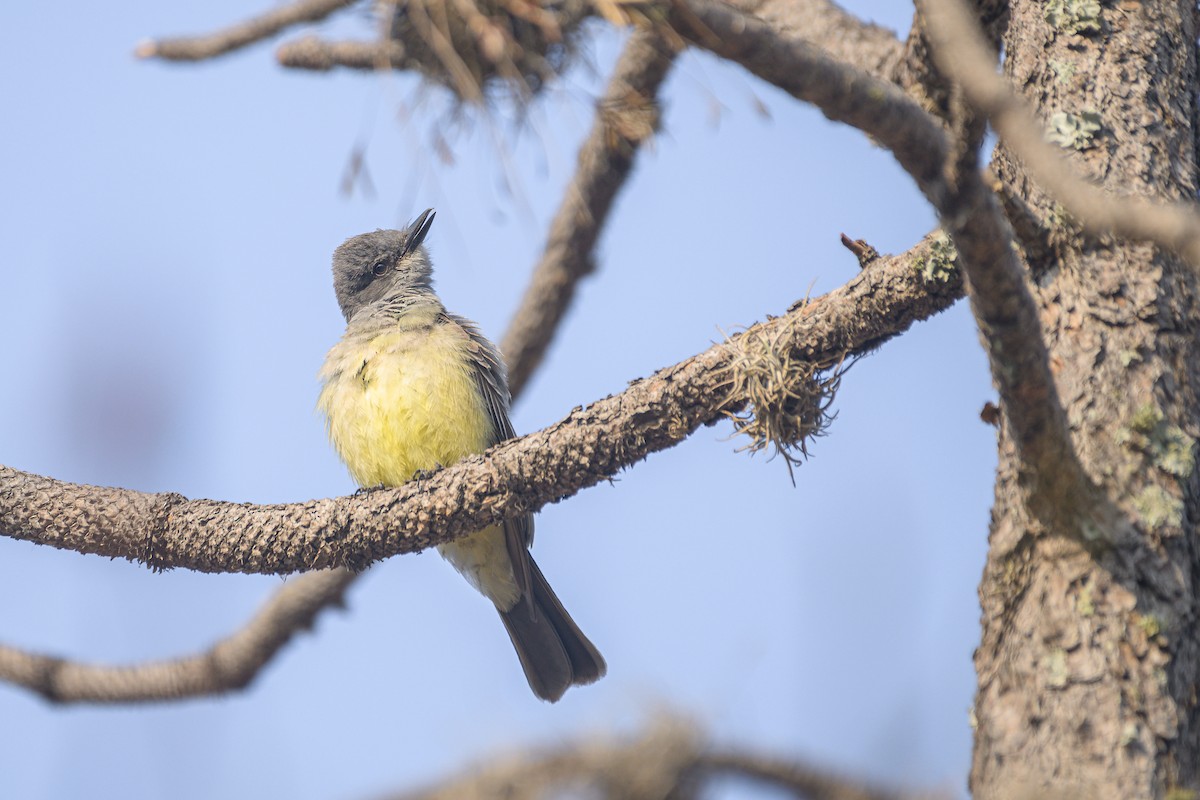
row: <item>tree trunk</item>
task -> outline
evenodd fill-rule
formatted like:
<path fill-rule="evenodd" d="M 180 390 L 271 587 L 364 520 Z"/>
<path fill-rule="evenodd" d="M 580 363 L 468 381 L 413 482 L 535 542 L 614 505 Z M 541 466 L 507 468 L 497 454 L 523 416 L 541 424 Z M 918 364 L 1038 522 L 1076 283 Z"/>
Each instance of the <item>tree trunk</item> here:
<path fill-rule="evenodd" d="M 1097 554 L 1039 524 L 1024 502 L 1023 486 L 1035 476 L 1021 475 L 1014 450 L 1003 431 L 988 559 L 980 589 L 984 631 L 975 659 L 979 682 L 974 714 L 977 727 L 971 788 L 978 798 L 1030 797 L 1149 798 L 1192 798 L 1200 787 L 1197 713 L 1200 655 L 1196 630 L 1198 558 L 1193 536 L 1200 509 L 1194 442 L 1200 428 L 1200 318 L 1194 269 L 1149 245 L 1086 237 L 1028 177 L 1021 163 L 1001 147 L 994 162 L 1031 273 L 1060 394 L 1083 465 L 1121 510 L 1137 535 Z M 1005 70 L 1079 169 L 1110 190 L 1173 199 L 1195 197 L 1197 183 L 1195 2 L 1157 0 L 1105 2 L 1093 18 L 1082 0 L 1051 4 L 1014 0 L 1005 41 Z"/>

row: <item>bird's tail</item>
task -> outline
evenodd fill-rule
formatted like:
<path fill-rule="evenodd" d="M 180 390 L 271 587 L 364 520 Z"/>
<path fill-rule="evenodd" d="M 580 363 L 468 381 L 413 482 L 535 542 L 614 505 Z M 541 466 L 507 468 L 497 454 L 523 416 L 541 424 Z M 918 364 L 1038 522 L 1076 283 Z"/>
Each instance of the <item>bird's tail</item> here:
<path fill-rule="evenodd" d="M 531 575 L 532 593 L 523 597 L 510 611 L 500 611 L 500 615 L 515 648 L 531 688 L 539 698 L 552 702 L 558 701 L 570 686 L 593 683 L 606 673 L 606 663 L 597 649 L 582 632 L 564 608 L 531 556 L 529 562 Z"/>

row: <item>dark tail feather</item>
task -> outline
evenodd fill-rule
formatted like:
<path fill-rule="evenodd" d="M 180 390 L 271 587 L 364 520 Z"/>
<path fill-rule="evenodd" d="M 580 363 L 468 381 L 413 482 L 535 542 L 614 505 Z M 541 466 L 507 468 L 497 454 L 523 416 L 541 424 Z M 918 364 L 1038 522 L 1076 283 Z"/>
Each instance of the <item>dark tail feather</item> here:
<path fill-rule="evenodd" d="M 570 686 L 593 683 L 606 673 L 605 661 L 593 644 L 584 635 L 559 601 L 535 562 L 530 558 L 529 562 L 532 578 L 532 597 L 526 595 L 508 612 L 501 611 L 500 615 L 514 645 L 531 688 L 539 698 L 552 702 L 558 701 Z"/>

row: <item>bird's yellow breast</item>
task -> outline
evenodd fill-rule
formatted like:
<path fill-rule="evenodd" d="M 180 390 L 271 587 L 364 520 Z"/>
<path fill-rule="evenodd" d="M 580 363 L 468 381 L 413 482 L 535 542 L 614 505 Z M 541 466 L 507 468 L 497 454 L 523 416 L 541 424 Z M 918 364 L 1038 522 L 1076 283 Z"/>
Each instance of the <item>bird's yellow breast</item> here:
<path fill-rule="evenodd" d="M 483 452 L 492 441 L 493 430 L 468 360 L 466 334 L 456 325 L 409 324 L 367 334 L 345 337 L 330 351 L 320 375 L 324 383 L 317 405 L 326 417 L 331 441 L 359 486 L 396 485 L 410 480 L 416 472 L 450 465 L 466 455 Z"/>

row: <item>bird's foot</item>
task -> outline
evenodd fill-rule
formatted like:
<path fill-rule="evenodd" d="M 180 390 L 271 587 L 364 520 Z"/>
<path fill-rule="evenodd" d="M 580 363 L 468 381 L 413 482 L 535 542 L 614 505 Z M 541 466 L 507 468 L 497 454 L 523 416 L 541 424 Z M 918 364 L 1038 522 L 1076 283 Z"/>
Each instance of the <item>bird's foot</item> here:
<path fill-rule="evenodd" d="M 411 479 L 413 481 L 420 482 L 428 479 L 444 468 L 442 464 L 436 464 L 432 469 L 424 470 L 417 470 L 413 475 Z"/>

